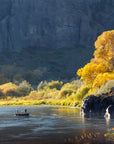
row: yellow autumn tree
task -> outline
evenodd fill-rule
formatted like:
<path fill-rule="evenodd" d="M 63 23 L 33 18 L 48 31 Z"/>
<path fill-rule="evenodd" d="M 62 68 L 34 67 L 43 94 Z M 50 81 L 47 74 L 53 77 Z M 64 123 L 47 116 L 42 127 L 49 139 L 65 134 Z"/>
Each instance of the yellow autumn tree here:
<path fill-rule="evenodd" d="M 98 74 L 94 81 L 92 88 L 93 87 L 94 89 L 98 89 L 96 88 L 100 87 L 110 79 L 114 79 L 114 74 L 106 73 L 100 74 L 102 73 Z"/>
<path fill-rule="evenodd" d="M 91 62 L 87 64 L 82 68 L 77 71 L 77 75 L 81 77 L 81 78 L 85 84 L 89 84 L 91 85 L 93 89 L 97 89 L 99 87 L 104 83 L 110 79 L 114 79 L 114 30 L 110 31 L 107 31 L 100 35 L 97 39 L 95 43 L 95 47 L 94 58 L 89 61 Z"/>
<path fill-rule="evenodd" d="M 107 31 L 105 32 L 101 35 L 100 35 L 95 43 L 95 47 L 96 49 L 94 53 L 94 57 L 96 58 L 94 58 L 97 62 L 100 61 L 105 64 L 106 67 L 108 72 L 110 71 L 111 73 L 114 69 L 114 30 L 110 31 Z"/>

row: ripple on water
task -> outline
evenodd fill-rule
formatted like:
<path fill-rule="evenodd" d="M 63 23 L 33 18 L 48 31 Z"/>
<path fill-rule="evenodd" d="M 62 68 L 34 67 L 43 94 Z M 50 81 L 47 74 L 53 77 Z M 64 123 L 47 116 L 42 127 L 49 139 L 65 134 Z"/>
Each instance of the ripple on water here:
<path fill-rule="evenodd" d="M 79 139 L 82 143 L 83 140 L 88 138 L 88 134 L 92 140 L 96 139 L 100 140 L 102 139 L 104 140 L 103 134 L 106 133 L 107 129 L 111 127 L 113 127 L 114 123 L 113 119 L 107 122 L 104 118 L 87 118 L 81 117 L 79 113 L 75 109 L 59 107 L 43 107 L 39 106 L 41 107 L 0 107 L 0 135 L 2 138 L 0 141 L 6 141 L 16 139 L 21 139 L 25 140 L 32 139 L 32 141 L 38 139 L 36 140 L 53 142 L 57 141 L 58 142 L 64 142 L 64 139 L 65 140 L 67 144 L 70 140 L 74 141 L 78 141 Z M 27 108 L 30 113 L 30 117 L 26 118 L 27 117 L 15 117 L 14 114 L 16 109 L 20 110 L 21 111 L 26 108 Z"/>

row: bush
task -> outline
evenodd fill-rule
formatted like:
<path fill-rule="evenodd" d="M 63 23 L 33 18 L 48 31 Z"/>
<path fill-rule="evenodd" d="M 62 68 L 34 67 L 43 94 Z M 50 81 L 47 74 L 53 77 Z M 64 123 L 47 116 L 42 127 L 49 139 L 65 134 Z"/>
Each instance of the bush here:
<path fill-rule="evenodd" d="M 26 80 L 22 81 L 22 84 L 21 82 L 17 89 L 17 91 L 19 94 L 19 96 L 25 96 L 29 94 L 33 89 L 31 85 L 32 84 L 29 84 Z"/>
<path fill-rule="evenodd" d="M 40 90 L 46 89 L 44 90 L 49 89 L 53 89 L 60 90 L 63 84 L 63 82 L 62 81 L 58 82 L 60 81 L 52 81 L 47 83 L 47 81 L 43 81 L 45 82 L 41 81 L 40 84 L 39 84 L 37 89 Z"/>
<path fill-rule="evenodd" d="M 63 82 L 62 81 L 58 82 L 60 81 L 52 81 L 48 83 L 47 86 L 48 87 L 51 89 L 57 88 L 55 89 L 60 90 L 63 84 Z"/>
<path fill-rule="evenodd" d="M 76 100 L 83 100 L 83 98 L 87 96 L 89 90 L 90 90 L 89 86 L 82 85 L 77 91 L 76 96 L 75 94 Z"/>
<path fill-rule="evenodd" d="M 76 90 L 82 86 L 83 84 L 84 83 L 80 80 L 75 80 L 71 82 L 72 88 L 74 88 Z"/>
<path fill-rule="evenodd" d="M 4 95 L 1 89 L 0 90 L 0 96 L 4 96 Z"/>
<path fill-rule="evenodd" d="M 69 89 L 65 89 L 67 90 L 61 90 L 59 94 L 58 98 L 65 98 L 69 96 L 73 93 L 73 91 Z"/>
<path fill-rule="evenodd" d="M 44 94 L 44 92 L 43 91 L 39 92 L 35 91 L 31 91 L 29 95 L 29 98 L 36 99 L 42 99 Z"/>
<path fill-rule="evenodd" d="M 45 89 L 43 88 L 47 86 L 47 81 L 43 81 L 45 82 L 41 81 L 37 88 L 38 91 L 41 90 Z"/>
<path fill-rule="evenodd" d="M 61 90 L 65 89 L 69 89 L 74 91 L 75 93 L 79 87 L 80 88 L 83 83 L 83 82 L 79 80 L 75 80 L 75 81 L 70 82 L 72 83 L 67 83 L 62 86 Z"/>
<path fill-rule="evenodd" d="M 109 80 L 99 88 L 92 93 L 93 94 L 97 96 L 102 94 L 103 93 L 111 92 L 110 91 L 113 86 L 114 88 L 114 80 Z"/>
<path fill-rule="evenodd" d="M 7 95 L 5 94 L 9 91 L 16 91 L 17 90 L 17 86 L 14 84 L 10 82 L 2 85 L 0 85 L 0 88 L 4 95 Z"/>
<path fill-rule="evenodd" d="M 43 98 L 48 99 L 52 98 L 56 99 L 58 95 L 59 91 L 55 89 L 50 90 L 50 89 L 45 90 L 47 91 L 43 91 L 45 92 L 43 96 Z"/>
<path fill-rule="evenodd" d="M 6 92 L 6 96 L 18 96 L 19 95 L 17 91 L 15 90 L 9 90 Z"/>

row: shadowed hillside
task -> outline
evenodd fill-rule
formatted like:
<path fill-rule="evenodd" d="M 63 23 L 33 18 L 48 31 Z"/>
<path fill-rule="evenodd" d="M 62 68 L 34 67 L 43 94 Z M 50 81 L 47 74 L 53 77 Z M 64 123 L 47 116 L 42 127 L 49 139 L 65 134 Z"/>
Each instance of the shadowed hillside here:
<path fill-rule="evenodd" d="M 83 66 L 88 63 L 92 56 L 94 49 L 94 42 L 98 36 L 104 31 L 114 29 L 113 25 L 114 21 L 113 17 L 114 15 L 114 1 L 110 0 L 95 0 L 69 0 L 71 1 L 63 0 L 14 0 L 1 0 L 0 3 L 0 79 L 2 83 L 12 80 L 13 81 L 18 80 L 25 79 L 36 84 L 42 80 L 48 80 L 52 79 L 56 80 L 58 79 L 65 80 L 69 80 L 75 77 L 75 73 L 77 69 Z"/>

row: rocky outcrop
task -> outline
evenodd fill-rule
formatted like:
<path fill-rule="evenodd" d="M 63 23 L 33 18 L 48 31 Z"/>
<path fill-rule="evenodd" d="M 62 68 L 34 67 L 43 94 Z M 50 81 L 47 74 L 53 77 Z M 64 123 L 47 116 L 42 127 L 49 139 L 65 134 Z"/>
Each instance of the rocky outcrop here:
<path fill-rule="evenodd" d="M 99 106 L 100 102 L 100 99 L 97 97 L 93 95 L 91 95 L 87 97 L 83 100 L 81 109 L 81 113 L 83 113 L 87 115 L 87 114 L 92 113 L 97 113 L 100 109 L 100 104 Z"/>
<path fill-rule="evenodd" d="M 83 100 L 81 110 L 81 114 L 87 115 L 92 114 L 96 114 L 103 115 L 103 117 L 105 113 L 107 108 L 110 109 L 108 108 L 110 105 L 114 105 L 114 95 L 104 95 L 106 94 L 103 95 L 99 97 L 97 97 L 93 95 L 91 95 L 87 97 Z"/>
<path fill-rule="evenodd" d="M 110 91 L 110 93 L 114 94 L 114 87 L 112 87 Z"/>

